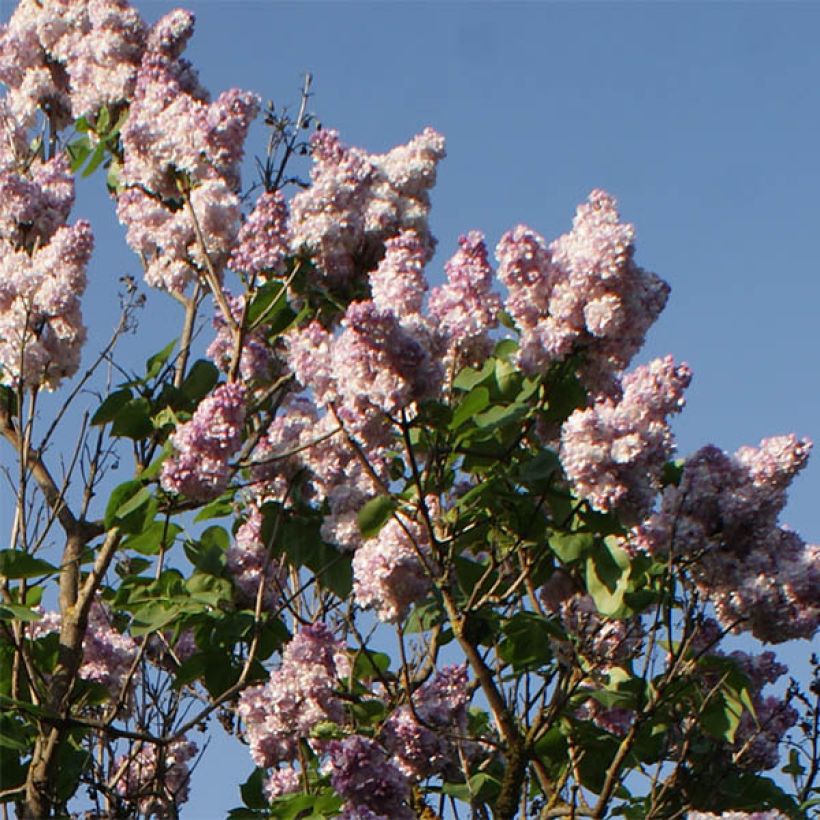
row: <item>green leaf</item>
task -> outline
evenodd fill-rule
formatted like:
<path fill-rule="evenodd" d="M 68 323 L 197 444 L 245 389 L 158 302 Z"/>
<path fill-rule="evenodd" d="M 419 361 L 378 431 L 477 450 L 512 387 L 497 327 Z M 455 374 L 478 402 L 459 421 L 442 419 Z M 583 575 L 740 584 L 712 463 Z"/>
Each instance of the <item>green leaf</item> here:
<path fill-rule="evenodd" d="M 111 430 L 113 436 L 126 437 L 136 440 L 144 439 L 153 432 L 154 426 L 151 417 L 151 405 L 147 399 L 140 397 L 128 401 L 117 411 Z"/>
<path fill-rule="evenodd" d="M 430 598 L 415 605 L 411 611 L 405 624 L 404 630 L 406 634 L 410 634 L 428 631 L 435 626 L 444 622 L 445 618 L 444 611 L 442 606 L 438 599 L 434 598 Z"/>
<path fill-rule="evenodd" d="M 594 534 L 583 532 L 571 533 L 557 532 L 549 537 L 549 546 L 562 562 L 569 563 L 577 560 L 587 555 L 593 548 L 595 541 Z"/>
<path fill-rule="evenodd" d="M 115 487 L 109 498 L 103 521 L 106 531 L 119 524 L 125 533 L 137 533 L 141 531 L 141 526 L 138 526 L 144 516 L 135 515 L 126 522 L 126 517 L 139 512 L 141 507 L 149 502 L 151 497 L 150 490 L 139 480 L 129 480 Z"/>
<path fill-rule="evenodd" d="M 178 340 L 175 339 L 170 342 L 161 350 L 149 357 L 146 361 L 146 370 L 145 377 L 146 381 L 155 378 L 160 372 L 168 360 L 176 345 Z"/>
<path fill-rule="evenodd" d="M 474 388 L 468 393 L 464 397 L 455 407 L 449 429 L 453 431 L 458 430 L 461 426 L 487 407 L 490 399 L 488 390 L 484 387 L 479 386 Z"/>
<path fill-rule="evenodd" d="M 92 426 L 102 425 L 114 420 L 122 409 L 132 398 L 132 390 L 125 388 L 115 391 L 106 397 L 100 405 L 92 417 L 91 422 Z"/>
<path fill-rule="evenodd" d="M 533 612 L 520 612 L 502 624 L 502 631 L 505 636 L 499 647 L 499 652 L 503 660 L 511 664 L 516 671 L 541 668 L 553 658 L 550 643 L 550 637 L 564 638 L 564 634 L 547 619 Z"/>
<path fill-rule="evenodd" d="M 153 521 L 145 530 L 135 535 L 132 535 L 122 542 L 122 550 L 133 550 L 144 555 L 157 555 L 163 547 L 167 548 L 172 545 L 177 536 L 183 531 L 179 525 L 172 523 L 168 523 L 163 519 Z"/>
<path fill-rule="evenodd" d="M 91 143 L 89 137 L 85 135 L 68 144 L 66 148 L 72 173 L 76 173 L 83 165 L 92 151 Z"/>
<path fill-rule="evenodd" d="M 31 578 L 50 575 L 57 573 L 59 569 L 50 563 L 19 550 L 7 549 L 0 551 L 0 575 L 8 579 L 16 579 Z"/>
<path fill-rule="evenodd" d="M 0 620 L 32 622 L 39 621 L 42 617 L 41 613 L 16 603 L 0 603 Z"/>
<path fill-rule="evenodd" d="M 234 513 L 234 505 L 232 495 L 218 498 L 201 508 L 193 520 L 199 522 L 216 518 L 228 517 Z"/>
<path fill-rule="evenodd" d="M 271 321 L 281 311 L 287 307 L 286 290 L 279 281 L 270 281 L 261 287 L 253 298 L 247 309 L 246 316 L 247 328 L 252 329 L 260 324 Z"/>
<path fill-rule="evenodd" d="M 717 739 L 723 740 L 732 744 L 742 716 L 743 708 L 739 701 L 725 689 L 713 693 L 700 715 L 700 725 L 707 734 Z"/>
<path fill-rule="evenodd" d="M 483 803 L 489 802 L 497 797 L 501 789 L 501 782 L 495 777 L 485 772 L 480 772 L 470 777 L 466 783 L 443 783 L 441 787 L 442 792 L 459 800 L 468 803 L 478 802 Z"/>
<path fill-rule="evenodd" d="M 194 363 L 181 386 L 182 392 L 197 404 L 214 388 L 219 378 L 219 371 L 213 363 L 207 360 L 201 359 Z"/>
<path fill-rule="evenodd" d="M 356 656 L 352 673 L 353 679 L 357 681 L 383 677 L 389 670 L 391 662 L 390 656 L 384 653 L 371 651 L 362 651 Z"/>
<path fill-rule="evenodd" d="M 106 145 L 102 140 L 96 145 L 86 166 L 82 172 L 82 177 L 85 178 L 89 177 L 101 164 L 105 158 L 106 152 Z"/>
<path fill-rule="evenodd" d="M 463 368 L 456 377 L 453 382 L 454 387 L 465 392 L 471 390 L 478 385 L 489 379 L 494 375 L 495 365 L 493 358 L 489 358 L 480 370 L 469 367 Z"/>
<path fill-rule="evenodd" d="M 381 495 L 368 501 L 360 510 L 357 517 L 359 528 L 363 538 L 368 539 L 376 536 L 398 507 L 397 503 L 393 497 L 388 495 Z"/>
<path fill-rule="evenodd" d="M 610 617 L 621 617 L 629 613 L 623 597 L 627 590 L 631 568 L 628 554 L 615 543 L 614 539 L 607 538 L 603 542 L 599 542 L 591 554 L 587 557 L 586 570 L 586 580 L 587 590 L 593 599 L 599 612 Z"/>
<path fill-rule="evenodd" d="M 491 407 L 488 411 L 479 414 L 474 417 L 475 422 L 478 427 L 485 429 L 505 426 L 513 422 L 517 422 L 527 413 L 528 409 L 526 406 L 517 404 L 502 405 Z"/>
<path fill-rule="evenodd" d="M 503 339 L 496 344 L 494 355 L 498 358 L 508 358 L 512 356 L 517 352 L 519 347 L 518 342 L 512 339 Z"/>
<path fill-rule="evenodd" d="M 265 770 L 261 768 L 256 768 L 247 780 L 239 787 L 243 802 L 246 807 L 254 809 L 263 809 L 267 808 L 269 802 L 264 794 L 263 788 L 265 777 Z"/>

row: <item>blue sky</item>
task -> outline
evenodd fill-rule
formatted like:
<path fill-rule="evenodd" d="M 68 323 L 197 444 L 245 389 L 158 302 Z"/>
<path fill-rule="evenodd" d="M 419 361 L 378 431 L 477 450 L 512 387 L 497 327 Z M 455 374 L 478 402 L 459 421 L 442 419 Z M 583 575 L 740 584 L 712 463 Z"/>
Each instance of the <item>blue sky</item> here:
<path fill-rule="evenodd" d="M 187 53 L 214 94 L 233 85 L 251 89 L 281 105 L 296 101 L 303 71 L 315 74 L 313 108 L 325 126 L 339 129 L 344 140 L 381 152 L 431 124 L 447 136 L 448 150 L 433 197 L 432 227 L 441 244 L 429 274 L 437 277 L 459 234 L 475 227 L 485 232 L 492 246 L 509 227 L 524 221 L 550 239 L 568 229 L 576 206 L 593 187 L 604 187 L 619 199 L 623 216 L 637 226 L 638 261 L 670 282 L 673 295 L 640 360 L 667 353 L 690 363 L 695 374 L 686 409 L 676 426 L 681 454 L 711 441 L 727 450 L 790 430 L 820 441 L 820 281 L 817 246 L 820 229 L 820 49 L 820 3 L 397 3 L 218 1 L 185 3 L 198 15 L 197 31 Z M 99 177 L 84 185 L 76 212 L 95 221 L 98 247 L 86 310 L 88 323 L 103 332 L 110 324 L 117 276 L 139 270 L 110 211 L 102 212 Z M 252 769 L 246 750 L 219 742 L 198 774 L 185 818 L 219 818 L 239 800 L 233 784 Z M 811 541 L 820 540 L 820 452 L 795 485 L 784 519 Z M 157 297 L 142 326 L 157 335 L 156 349 L 173 333 L 163 325 L 177 314 L 175 304 Z M 135 3 L 150 21 L 176 5 L 164 2 Z M 262 152 L 264 134 L 257 130 L 249 151 Z M 0 0 L 0 17 L 7 18 L 14 4 Z M 793 657 L 807 654 L 805 645 L 789 651 Z"/>

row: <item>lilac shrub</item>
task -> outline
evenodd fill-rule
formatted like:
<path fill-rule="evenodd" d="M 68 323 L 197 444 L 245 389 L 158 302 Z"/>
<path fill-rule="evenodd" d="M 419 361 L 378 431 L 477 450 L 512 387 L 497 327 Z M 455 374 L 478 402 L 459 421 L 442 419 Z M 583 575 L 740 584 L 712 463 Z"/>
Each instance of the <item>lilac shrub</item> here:
<path fill-rule="evenodd" d="M 667 283 L 638 264 L 634 230 L 605 191 L 592 190 L 565 234 L 550 242 L 529 226 L 513 226 L 494 246 L 478 229 L 461 236 L 439 272 L 429 214 L 445 138 L 430 127 L 383 154 L 345 144 L 337 130 L 314 129 L 307 83 L 297 117 L 265 111 L 271 137 L 258 182 L 242 182 L 243 157 L 261 98 L 240 88 L 212 94 L 184 55 L 196 23 L 191 12 L 174 9 L 149 26 L 125 0 L 22 0 L 0 34 L 0 286 L 0 428 L 16 462 L 8 471 L 15 507 L 8 548 L 1 550 L 0 657 L 0 799 L 21 817 L 177 817 L 196 782 L 197 742 L 217 722 L 245 752 L 250 770 L 230 817 L 430 818 L 435 817 L 808 817 L 820 788 L 819 682 L 782 684 L 790 669 L 764 645 L 815 638 L 820 624 L 820 550 L 780 522 L 790 484 L 809 459 L 810 441 L 782 435 L 730 455 L 711 444 L 678 459 L 672 423 L 694 374 L 671 355 L 641 362 L 640 348 L 670 295 Z M 76 379 L 86 338 L 81 306 L 94 242 L 90 223 L 71 219 L 75 175 L 101 167 L 126 240 L 142 267 L 143 283 L 125 280 L 122 317 L 112 340 Z M 118 338 L 136 327 L 143 285 L 182 308 L 178 338 L 146 358 L 144 371 L 118 359 Z M 36 398 L 45 388 L 65 398 L 46 420 Z M 298 180 L 287 164 L 304 153 L 310 179 Z M 62 433 L 82 404 L 77 442 Z M 743 632 L 743 651 L 729 642 Z"/>

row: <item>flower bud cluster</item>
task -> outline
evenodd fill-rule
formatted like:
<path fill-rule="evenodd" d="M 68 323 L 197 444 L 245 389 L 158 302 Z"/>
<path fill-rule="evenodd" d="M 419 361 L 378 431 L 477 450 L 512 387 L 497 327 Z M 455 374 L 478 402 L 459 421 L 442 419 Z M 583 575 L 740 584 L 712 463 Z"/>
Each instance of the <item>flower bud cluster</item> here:
<path fill-rule="evenodd" d="M 764 439 L 758 448 L 742 447 L 733 457 L 712 446 L 705 447 L 686 460 L 680 484 L 665 488 L 660 509 L 634 531 L 633 545 L 654 554 L 671 554 L 690 562 L 692 575 L 705 597 L 714 604 L 720 624 L 738 631 L 749 630 L 760 640 L 775 643 L 790 639 L 812 637 L 820 623 L 820 546 L 806 544 L 794 531 L 778 525 L 777 519 L 785 503 L 788 485 L 807 460 L 811 443 L 791 435 Z"/>
<path fill-rule="evenodd" d="M 114 768 L 124 770 L 116 785 L 117 793 L 128 802 L 136 804 L 140 813 L 147 817 L 154 817 L 160 820 L 178 818 L 178 806 L 188 800 L 190 775 L 189 763 L 198 752 L 196 744 L 190 741 L 179 739 L 163 747 L 148 743 L 138 743 L 135 750 L 117 760 Z"/>
<path fill-rule="evenodd" d="M 658 490 L 663 466 L 673 453 L 674 442 L 667 416 L 680 411 L 684 403 L 683 392 L 690 382 L 691 372 L 686 364 L 676 365 L 670 356 L 638 368 L 621 379 L 622 395 L 619 401 L 606 396 L 586 408 L 575 410 L 562 427 L 560 455 L 564 469 L 575 491 L 597 510 L 607 512 L 617 509 L 632 516 L 643 517 L 651 510 Z"/>
<path fill-rule="evenodd" d="M 230 476 L 229 460 L 240 447 L 242 430 L 245 419 L 245 386 L 235 383 L 226 383 L 219 386 L 199 404 L 191 420 L 179 426 L 169 439 L 174 447 L 174 453 L 164 462 L 160 480 L 161 486 L 166 492 L 182 494 L 198 501 L 207 501 L 216 497 L 226 489 Z"/>

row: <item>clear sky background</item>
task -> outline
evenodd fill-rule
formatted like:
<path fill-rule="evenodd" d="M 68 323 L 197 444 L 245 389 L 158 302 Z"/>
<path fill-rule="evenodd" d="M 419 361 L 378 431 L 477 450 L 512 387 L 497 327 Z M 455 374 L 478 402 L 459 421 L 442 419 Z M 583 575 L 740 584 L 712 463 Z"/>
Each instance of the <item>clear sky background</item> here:
<path fill-rule="evenodd" d="M 253 90 L 281 105 L 297 101 L 303 71 L 315 74 L 313 111 L 348 142 L 381 152 L 431 125 L 446 135 L 449 149 L 433 194 L 432 228 L 441 243 L 428 273 L 435 282 L 460 233 L 481 228 L 492 248 L 504 231 L 523 221 L 550 240 L 569 228 L 575 207 L 593 187 L 603 187 L 618 197 L 623 217 L 637 225 L 637 262 L 663 276 L 672 286 L 671 299 L 638 362 L 668 353 L 689 363 L 695 372 L 685 411 L 675 426 L 683 455 L 710 441 L 727 450 L 792 430 L 820 442 L 820 274 L 818 259 L 820 232 L 820 3 L 452 3 L 216 1 L 182 3 L 197 13 L 197 31 L 187 53 L 214 94 L 233 85 Z M 139 272 L 137 260 L 125 247 L 115 218 L 101 209 L 100 176 L 84 186 L 76 212 L 94 220 L 98 244 L 86 307 L 88 325 L 109 328 L 118 275 Z M 235 786 L 252 768 L 246 749 L 219 741 L 197 774 L 184 818 L 219 818 L 240 801 Z M 813 543 L 820 539 L 820 456 L 819 452 L 795 485 L 784 519 Z M 169 299 L 155 298 L 141 328 L 162 347 L 178 309 Z M 136 1 L 144 16 L 152 21 L 177 4 Z M 262 153 L 264 132 L 253 133 L 249 152 Z M 806 643 L 788 648 L 791 659 L 808 655 Z M 15 4 L 0 0 L 1 17 L 7 18 Z"/>

